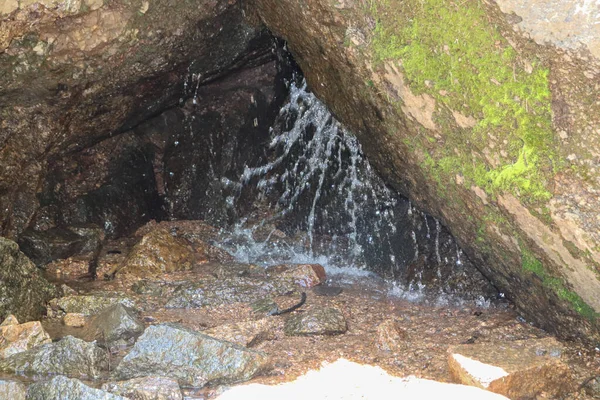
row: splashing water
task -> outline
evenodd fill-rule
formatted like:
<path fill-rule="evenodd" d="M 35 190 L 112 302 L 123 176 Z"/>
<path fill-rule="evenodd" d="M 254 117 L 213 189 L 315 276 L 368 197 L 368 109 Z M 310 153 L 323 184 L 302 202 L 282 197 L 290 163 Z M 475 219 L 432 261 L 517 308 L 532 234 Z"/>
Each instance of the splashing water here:
<path fill-rule="evenodd" d="M 275 206 L 272 214 L 257 221 L 255 217 L 242 219 L 235 227 L 225 247 L 242 261 L 268 264 L 276 262 L 319 262 L 331 271 L 343 269 L 359 274 L 370 263 L 386 264 L 391 272 L 407 257 L 382 250 L 382 246 L 391 249 L 394 241 L 401 241 L 394 219 L 398 199 L 375 174 L 363 155 L 357 139 L 340 125 L 317 98 L 306 90 L 306 82 L 299 86 L 291 83 L 289 102 L 281 109 L 279 117 L 280 126 L 273 128 L 273 138 L 268 147 L 275 155 L 270 163 L 256 167 L 246 167 L 238 183 L 222 182 L 232 187 L 238 184 L 238 196 L 248 187 L 258 188 L 259 197 Z M 286 236 L 300 236 L 298 243 L 282 240 L 273 241 L 275 233 L 281 235 L 282 230 Z M 270 229 L 263 241 L 256 241 L 256 231 Z M 403 250 L 407 246 L 397 246 Z"/>

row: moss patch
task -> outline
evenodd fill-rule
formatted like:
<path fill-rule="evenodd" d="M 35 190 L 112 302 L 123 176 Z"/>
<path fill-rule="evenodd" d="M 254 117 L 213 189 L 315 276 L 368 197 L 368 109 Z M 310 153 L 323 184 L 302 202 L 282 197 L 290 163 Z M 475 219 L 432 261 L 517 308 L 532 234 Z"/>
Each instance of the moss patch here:
<path fill-rule="evenodd" d="M 522 254 L 522 266 L 523 270 L 531 272 L 540 278 L 545 286 L 555 292 L 559 298 L 569 303 L 575 311 L 590 321 L 595 321 L 600 315 L 591 307 L 576 293 L 566 288 L 562 280 L 554 277 L 549 274 L 544 267 L 541 261 L 536 258 L 533 254 L 522 245 L 521 244 Z"/>
<path fill-rule="evenodd" d="M 509 191 L 527 200 L 540 201 L 548 200 L 551 196 L 547 183 L 557 164 L 551 120 L 551 95 L 548 83 L 548 71 L 539 60 L 524 58 L 513 49 L 495 26 L 491 25 L 482 3 L 478 0 L 456 3 L 440 0 L 387 0 L 371 3 L 370 12 L 377 22 L 370 46 L 376 65 L 395 60 L 402 68 L 411 89 L 416 94 L 427 93 L 436 99 L 438 107 L 438 119 L 446 120 L 441 126 L 447 142 L 443 147 L 430 149 L 435 158 L 434 173 L 448 175 L 460 174 L 492 195 L 500 191 Z M 452 118 L 448 120 L 448 109 L 476 119 L 478 124 L 471 128 L 459 128 Z"/>

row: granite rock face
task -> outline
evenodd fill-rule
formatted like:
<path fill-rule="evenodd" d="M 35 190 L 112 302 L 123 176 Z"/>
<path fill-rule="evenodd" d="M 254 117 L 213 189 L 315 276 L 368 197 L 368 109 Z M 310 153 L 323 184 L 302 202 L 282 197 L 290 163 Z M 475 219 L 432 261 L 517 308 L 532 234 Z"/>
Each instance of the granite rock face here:
<path fill-rule="evenodd" d="M 598 127 L 600 123 L 600 104 L 597 99 L 600 64 L 597 39 L 598 8 L 589 2 L 512 1 L 452 3 L 439 0 L 370 2 L 318 0 L 307 4 L 289 0 L 255 0 L 257 13 L 271 31 L 287 41 L 311 88 L 358 137 L 370 161 L 388 182 L 446 225 L 469 256 L 500 291 L 513 301 L 526 318 L 563 337 L 584 337 L 594 341 L 600 339 L 598 316 L 600 309 L 600 224 L 598 218 L 600 182 Z"/>

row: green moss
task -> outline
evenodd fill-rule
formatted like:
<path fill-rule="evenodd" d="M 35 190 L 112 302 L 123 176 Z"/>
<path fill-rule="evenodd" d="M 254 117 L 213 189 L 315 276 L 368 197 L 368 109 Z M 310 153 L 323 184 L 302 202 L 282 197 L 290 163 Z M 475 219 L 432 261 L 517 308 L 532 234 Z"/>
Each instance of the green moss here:
<path fill-rule="evenodd" d="M 540 278 L 545 286 L 555 292 L 559 298 L 569 303 L 575 311 L 590 321 L 595 321 L 600 315 L 591 307 L 576 293 L 566 288 L 562 280 L 552 276 L 546 271 L 541 261 L 537 259 L 534 255 L 521 244 L 522 254 L 522 266 L 523 270 L 531 272 Z"/>
<path fill-rule="evenodd" d="M 547 186 L 548 177 L 556 168 L 553 131 L 551 125 L 550 92 L 548 82 L 548 70 L 535 60 L 528 62 L 521 59 L 493 25 L 489 23 L 481 1 L 473 0 L 458 5 L 442 0 L 389 0 L 370 7 L 377 22 L 371 44 L 372 53 L 376 64 L 395 59 L 401 67 L 414 94 L 427 93 L 436 99 L 439 113 L 444 109 L 454 110 L 479 121 L 473 128 L 459 129 L 453 120 L 441 125 L 447 138 L 453 141 L 442 150 L 436 149 L 436 169 L 442 174 L 459 173 L 491 194 L 508 191 L 534 201 L 546 201 L 552 196 Z M 488 148 L 498 159 L 499 163 L 490 164 L 483 154 L 483 149 L 491 143 L 495 139 L 493 149 Z M 452 148 L 459 148 L 459 155 Z"/>

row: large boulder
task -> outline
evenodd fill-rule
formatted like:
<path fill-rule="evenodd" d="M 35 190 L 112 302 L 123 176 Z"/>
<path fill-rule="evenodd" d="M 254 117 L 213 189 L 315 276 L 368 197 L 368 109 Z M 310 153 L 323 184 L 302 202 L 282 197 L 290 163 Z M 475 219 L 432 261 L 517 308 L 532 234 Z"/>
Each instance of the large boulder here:
<path fill-rule="evenodd" d="M 119 379 L 128 379 L 161 374 L 176 378 L 181 386 L 202 387 L 208 384 L 225 384 L 245 381 L 250 379 L 265 369 L 268 362 L 268 357 L 265 353 L 248 349 L 233 343 L 220 340 L 180 326 L 164 324 L 149 327 L 137 341 L 134 347 L 121 361 L 113 374 Z"/>
<path fill-rule="evenodd" d="M 18 320 L 22 322 L 40 319 L 46 302 L 57 295 L 56 287 L 43 278 L 34 264 L 20 251 L 16 243 L 0 236 L 0 319 L 4 319 L 9 314 L 14 314 Z"/>
<path fill-rule="evenodd" d="M 367 156 L 391 184 L 443 221 L 484 274 L 513 301 L 526 318 L 563 337 L 582 337 L 600 340 L 598 317 L 600 310 L 600 224 L 598 219 L 600 178 L 598 166 L 600 107 L 597 97 L 600 70 L 599 19 L 596 6 L 565 1 L 538 0 L 525 3 L 511 0 L 454 2 L 440 0 L 338 1 L 255 0 L 257 13 L 271 31 L 286 39 L 313 90 L 358 137 Z"/>

